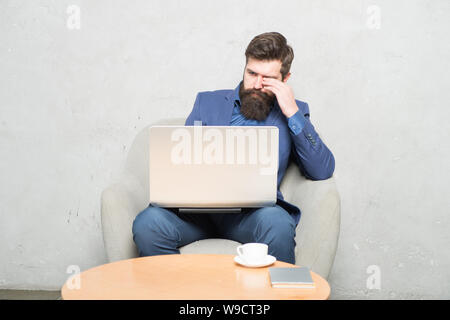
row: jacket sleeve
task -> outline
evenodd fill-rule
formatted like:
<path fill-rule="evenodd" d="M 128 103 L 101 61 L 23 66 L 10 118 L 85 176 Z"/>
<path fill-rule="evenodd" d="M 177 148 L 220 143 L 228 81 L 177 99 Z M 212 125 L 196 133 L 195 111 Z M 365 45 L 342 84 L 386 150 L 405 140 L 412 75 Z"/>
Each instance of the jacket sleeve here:
<path fill-rule="evenodd" d="M 322 180 L 330 178 L 333 174 L 335 167 L 335 160 L 333 155 L 331 152 L 321 139 L 310 121 L 309 106 L 304 102 L 302 107 L 298 101 L 299 109 L 302 114 L 296 116 L 303 116 L 302 118 L 303 127 L 300 132 L 293 130 L 289 130 L 292 142 L 292 146 L 291 155 L 294 159 L 303 175 L 309 179 L 314 180 Z"/>
<path fill-rule="evenodd" d="M 201 121 L 200 108 L 200 93 L 198 93 L 192 110 L 185 122 L 185 126 L 192 126 L 194 125 L 194 121 Z"/>

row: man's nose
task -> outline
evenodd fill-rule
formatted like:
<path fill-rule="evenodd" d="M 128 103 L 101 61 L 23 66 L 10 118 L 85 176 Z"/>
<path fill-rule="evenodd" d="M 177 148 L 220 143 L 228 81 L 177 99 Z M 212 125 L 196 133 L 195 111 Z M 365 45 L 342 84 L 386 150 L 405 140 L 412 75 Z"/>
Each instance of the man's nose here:
<path fill-rule="evenodd" d="M 260 75 L 258 75 L 256 79 L 256 81 L 254 87 L 256 89 L 261 89 L 263 88 L 262 83 L 263 77 Z"/>

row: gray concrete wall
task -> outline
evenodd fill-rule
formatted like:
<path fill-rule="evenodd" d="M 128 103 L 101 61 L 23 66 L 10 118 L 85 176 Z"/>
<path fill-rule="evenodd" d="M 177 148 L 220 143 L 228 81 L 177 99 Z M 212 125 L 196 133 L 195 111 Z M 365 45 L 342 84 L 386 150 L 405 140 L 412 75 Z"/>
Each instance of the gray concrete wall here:
<path fill-rule="evenodd" d="M 279 31 L 285 35 L 296 52 L 290 82 L 298 99 L 309 102 L 313 122 L 335 155 L 337 163 L 335 174 L 342 198 L 342 219 L 340 243 L 330 280 L 333 299 L 354 298 L 450 298 L 449 215 L 450 201 L 448 195 L 450 148 L 446 139 L 449 135 L 449 53 L 450 4 L 449 0 L 246 1 L 84 1 L 10 1 L 0 0 L 0 288 L 31 289 L 59 289 L 67 278 L 69 265 L 78 265 L 81 271 L 106 262 L 100 220 L 100 193 L 119 176 L 129 148 L 136 133 L 149 123 L 162 118 L 188 116 L 197 91 L 234 88 L 242 77 L 245 47 L 254 35 L 268 31 Z"/>

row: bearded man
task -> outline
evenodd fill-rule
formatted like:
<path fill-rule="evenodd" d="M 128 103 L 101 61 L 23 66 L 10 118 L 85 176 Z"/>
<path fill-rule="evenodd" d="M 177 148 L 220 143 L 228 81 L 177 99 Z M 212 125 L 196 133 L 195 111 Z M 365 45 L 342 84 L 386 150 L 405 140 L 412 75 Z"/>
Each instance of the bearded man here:
<path fill-rule="evenodd" d="M 184 125 L 191 125 L 200 120 L 202 125 L 221 126 L 277 126 L 279 130 L 279 163 L 277 179 L 277 201 L 275 206 L 248 209 L 240 213 L 225 213 L 203 214 L 181 213 L 171 209 L 150 206 L 138 214 L 133 224 L 133 238 L 141 256 L 179 253 L 179 247 L 205 238 L 221 238 L 233 240 L 242 243 L 264 243 L 268 245 L 268 254 L 279 260 L 295 264 L 295 231 L 301 215 L 299 208 L 285 201 L 279 188 L 291 156 L 305 177 L 314 180 L 330 179 L 334 171 L 335 163 L 334 156 L 320 138 L 310 120 L 309 107 L 307 103 L 295 99 L 293 91 L 287 82 L 291 75 L 290 70 L 294 55 L 284 36 L 276 32 L 269 32 L 254 37 L 245 51 L 246 63 L 242 80 L 234 90 L 221 90 L 198 93 L 192 110 Z"/>

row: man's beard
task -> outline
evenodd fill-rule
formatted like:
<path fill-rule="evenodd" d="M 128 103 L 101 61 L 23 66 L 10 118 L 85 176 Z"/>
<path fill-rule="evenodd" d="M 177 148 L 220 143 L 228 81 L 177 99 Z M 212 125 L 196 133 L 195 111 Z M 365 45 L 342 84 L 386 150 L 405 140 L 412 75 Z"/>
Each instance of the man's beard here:
<path fill-rule="evenodd" d="M 270 96 L 266 93 L 260 91 L 262 90 L 251 89 L 245 90 L 242 82 L 239 89 L 239 94 L 241 105 L 240 111 L 246 118 L 261 121 L 266 119 L 272 110 L 275 99 L 275 95 Z"/>

